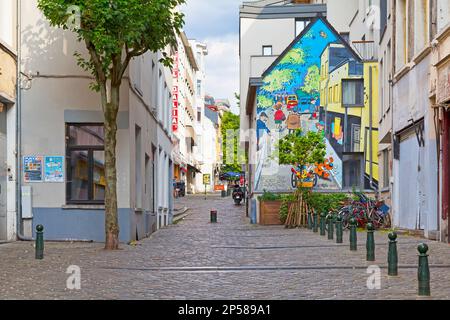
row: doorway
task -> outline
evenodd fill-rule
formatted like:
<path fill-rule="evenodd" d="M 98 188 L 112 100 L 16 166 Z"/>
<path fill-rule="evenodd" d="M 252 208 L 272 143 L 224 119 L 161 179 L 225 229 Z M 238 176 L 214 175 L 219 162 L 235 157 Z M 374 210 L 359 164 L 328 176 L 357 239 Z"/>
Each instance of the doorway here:
<path fill-rule="evenodd" d="M 6 128 L 7 130 L 6 121 L 6 106 L 2 105 L 0 108 L 0 241 L 7 240 L 7 228 L 6 224 L 7 206 L 7 197 L 6 193 L 7 189 L 7 155 L 6 157 L 7 149 L 7 135 Z"/>

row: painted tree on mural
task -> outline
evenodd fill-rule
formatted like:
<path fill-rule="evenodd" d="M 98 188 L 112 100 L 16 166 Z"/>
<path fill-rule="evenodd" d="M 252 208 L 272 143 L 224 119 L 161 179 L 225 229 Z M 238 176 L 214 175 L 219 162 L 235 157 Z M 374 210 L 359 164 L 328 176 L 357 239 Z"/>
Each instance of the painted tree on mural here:
<path fill-rule="evenodd" d="M 304 62 L 305 55 L 304 51 L 300 48 L 295 48 L 291 50 L 281 59 L 280 64 L 280 65 L 289 64 L 303 64 Z"/>
<path fill-rule="evenodd" d="M 266 109 L 272 107 L 274 104 L 274 100 L 271 98 L 267 97 L 263 95 L 259 95 L 261 96 L 258 96 L 257 104 L 259 108 Z"/>
<path fill-rule="evenodd" d="M 317 93 L 319 91 L 320 85 L 320 73 L 319 68 L 317 65 L 313 65 L 308 68 L 308 71 L 304 81 L 303 91 L 309 94 Z"/>
<path fill-rule="evenodd" d="M 82 0 L 38 0 L 38 6 L 52 26 L 68 29 L 76 33 L 79 41 L 84 43 L 88 52 L 87 57 L 79 53 L 75 53 L 79 66 L 93 75 L 96 79 L 91 88 L 99 92 L 101 96 L 101 103 L 104 115 L 106 192 L 105 197 L 105 249 L 113 250 L 119 248 L 119 232 L 117 202 L 117 171 L 116 167 L 117 119 L 120 102 L 120 89 L 125 72 L 132 58 L 139 56 L 148 51 L 154 52 L 165 49 L 169 45 L 176 47 L 176 35 L 184 25 L 183 14 L 174 10 L 178 5 L 183 4 L 185 0 Z M 164 52 L 161 62 L 170 68 L 172 59 Z"/>
<path fill-rule="evenodd" d="M 264 79 L 264 83 L 265 85 L 261 88 L 264 90 L 270 92 L 281 90 L 285 87 L 285 84 L 293 80 L 293 71 L 290 69 L 283 69 L 279 70 L 275 70 L 270 74 L 266 77 Z"/>

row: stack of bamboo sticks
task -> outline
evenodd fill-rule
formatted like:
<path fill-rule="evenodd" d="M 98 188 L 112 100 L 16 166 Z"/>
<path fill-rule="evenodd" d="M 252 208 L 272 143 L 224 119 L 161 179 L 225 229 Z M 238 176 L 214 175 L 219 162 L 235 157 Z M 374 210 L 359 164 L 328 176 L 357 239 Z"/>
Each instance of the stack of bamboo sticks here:
<path fill-rule="evenodd" d="M 291 204 L 288 211 L 288 215 L 286 219 L 285 226 L 286 228 L 307 227 L 307 221 L 308 205 L 305 199 L 303 199 L 303 194 L 300 189 L 295 191 L 297 192 L 294 193 L 296 201 Z"/>

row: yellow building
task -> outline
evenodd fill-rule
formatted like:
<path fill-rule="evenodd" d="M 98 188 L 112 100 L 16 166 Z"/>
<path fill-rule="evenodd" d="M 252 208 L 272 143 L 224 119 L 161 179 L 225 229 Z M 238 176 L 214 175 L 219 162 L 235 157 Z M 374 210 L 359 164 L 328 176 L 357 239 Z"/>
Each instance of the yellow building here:
<path fill-rule="evenodd" d="M 349 167 L 354 166 L 356 157 L 361 162 L 364 173 L 364 185 L 368 188 L 373 188 L 377 186 L 379 176 L 378 171 L 378 127 L 377 123 L 378 115 L 378 62 L 363 61 L 352 54 L 344 44 L 333 43 L 326 47 L 321 56 L 320 83 L 321 119 L 323 120 L 327 137 L 337 154 L 342 154 L 345 168 L 345 158 L 351 160 Z"/>

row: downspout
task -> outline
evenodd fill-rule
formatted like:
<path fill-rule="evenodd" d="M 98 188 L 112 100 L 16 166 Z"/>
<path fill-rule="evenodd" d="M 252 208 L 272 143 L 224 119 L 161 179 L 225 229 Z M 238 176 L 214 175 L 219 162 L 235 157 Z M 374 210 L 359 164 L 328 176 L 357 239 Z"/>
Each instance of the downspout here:
<path fill-rule="evenodd" d="M 372 67 L 373 66 L 369 67 L 369 138 L 370 136 L 369 143 L 369 148 L 370 152 L 369 156 L 370 166 L 370 186 L 373 190 L 377 190 L 377 189 L 373 182 L 373 113 L 372 115 L 373 109 L 373 95 L 372 91 L 373 87 L 373 81 L 372 77 L 373 73 Z"/>
<path fill-rule="evenodd" d="M 21 96 L 21 63 L 22 59 L 21 42 L 21 0 L 17 0 L 16 17 L 17 20 L 16 25 L 16 39 L 17 51 L 16 84 L 16 147 L 16 205 L 16 234 L 18 239 L 24 241 L 33 241 L 33 238 L 25 237 L 22 233 L 22 218 L 21 195 L 21 183 L 22 179 L 21 170 L 21 146 L 22 142 L 21 131 L 21 109 L 22 105 Z"/>

